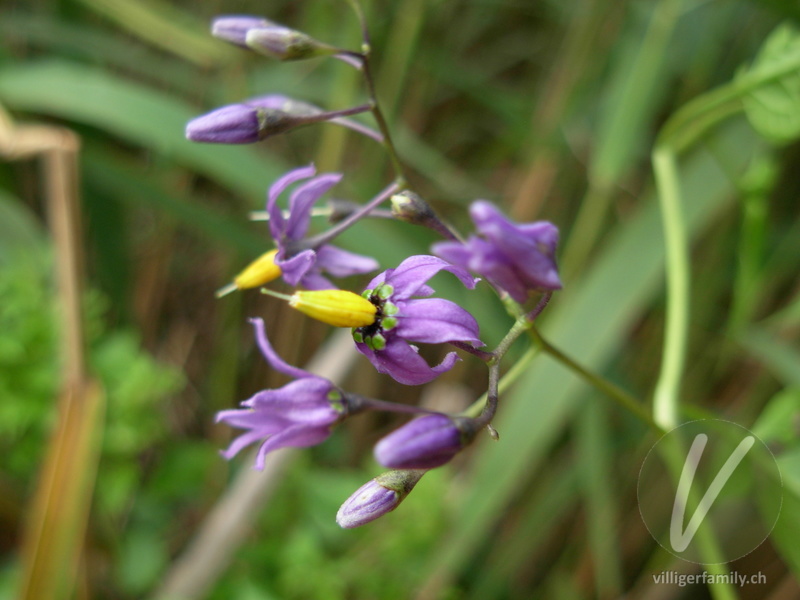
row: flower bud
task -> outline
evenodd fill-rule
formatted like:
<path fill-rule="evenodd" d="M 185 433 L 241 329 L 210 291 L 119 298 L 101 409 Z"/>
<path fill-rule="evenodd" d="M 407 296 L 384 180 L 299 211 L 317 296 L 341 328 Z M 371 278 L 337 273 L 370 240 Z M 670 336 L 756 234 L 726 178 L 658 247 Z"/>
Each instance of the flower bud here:
<path fill-rule="evenodd" d="M 253 143 L 272 135 L 278 134 L 307 123 L 307 119 L 295 116 L 280 110 L 265 108 L 245 103 L 240 103 L 222 107 L 192 120 L 187 124 L 186 131 L 187 139 L 198 142 L 237 144 Z"/>
<path fill-rule="evenodd" d="M 375 322 L 377 307 L 365 298 L 352 292 L 343 290 L 318 290 L 304 291 L 297 291 L 290 297 L 289 305 L 311 317 L 336 327 L 362 327 L 370 325 Z"/>
<path fill-rule="evenodd" d="M 431 414 L 413 420 L 381 439 L 374 448 L 374 455 L 377 461 L 384 466 L 395 469 L 430 469 L 446 464 L 473 440 L 478 428 L 473 419 L 462 417 L 451 417 L 441 414 Z"/>
<path fill-rule="evenodd" d="M 211 32 L 213 36 L 239 46 L 247 48 L 246 39 L 247 32 L 251 29 L 270 27 L 276 24 L 261 17 L 246 15 L 225 15 L 215 18 L 212 22 Z"/>
<path fill-rule="evenodd" d="M 357 490 L 339 509 L 336 519 L 338 524 L 343 528 L 354 528 L 370 522 L 394 510 L 409 493 L 424 474 L 425 470 L 395 470 L 383 474 L 372 480 Z"/>
<path fill-rule="evenodd" d="M 272 24 L 268 26 L 250 29 L 246 32 L 245 42 L 248 47 L 259 53 L 282 61 L 299 60 L 337 53 L 337 49 L 318 41 L 304 33 L 276 24 Z"/>
<path fill-rule="evenodd" d="M 426 201 L 414 192 L 408 191 L 403 191 L 391 197 L 391 203 L 392 213 L 395 218 L 409 223 L 421 225 L 427 225 L 431 220 L 436 218 L 434 213 Z"/>

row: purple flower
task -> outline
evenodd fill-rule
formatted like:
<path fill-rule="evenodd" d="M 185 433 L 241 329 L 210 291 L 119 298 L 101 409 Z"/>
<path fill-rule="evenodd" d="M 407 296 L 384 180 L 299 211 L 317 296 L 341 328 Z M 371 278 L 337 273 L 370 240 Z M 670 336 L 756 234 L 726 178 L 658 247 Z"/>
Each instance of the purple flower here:
<path fill-rule="evenodd" d="M 322 245 L 316 249 L 302 248 L 301 243 L 307 232 L 314 203 L 331 187 L 341 179 L 341 174 L 330 173 L 316 176 L 314 165 L 290 171 L 279 179 L 270 187 L 267 204 L 270 231 L 278 248 L 274 263 L 281 269 L 283 279 L 291 286 L 301 285 L 310 290 L 332 289 L 336 287 L 320 273 L 324 271 L 335 277 L 341 277 L 368 272 L 377 268 L 378 264 L 374 259 L 348 252 L 331 245 Z M 291 185 L 302 180 L 307 180 L 292 191 L 289 200 L 289 216 L 285 219 L 277 201 L 279 196 Z"/>
<path fill-rule="evenodd" d="M 430 469 L 444 465 L 472 441 L 478 429 L 474 419 L 463 417 L 451 417 L 441 414 L 430 414 L 413 420 L 381 439 L 374 448 L 375 459 L 383 466 L 395 469 Z"/>
<path fill-rule="evenodd" d="M 394 510 L 409 493 L 424 474 L 425 470 L 398 470 L 385 473 L 370 481 L 357 490 L 339 509 L 336 519 L 338 524 L 343 528 L 354 528 L 370 522 Z"/>
<path fill-rule="evenodd" d="M 430 296 L 434 291 L 425 283 L 442 269 L 451 272 L 468 288 L 473 289 L 477 281 L 463 269 L 434 256 L 419 255 L 407 258 L 396 268 L 385 271 L 372 280 L 363 295 L 378 308 L 374 324 L 353 329 L 353 335 L 358 350 L 368 358 L 379 372 L 388 374 L 398 382 L 409 385 L 417 385 L 427 383 L 452 367 L 458 359 L 455 352 L 448 353 L 440 365 L 432 367 L 418 354 L 418 349 L 408 341 L 428 343 L 464 342 L 480 347 L 478 322 L 467 311 L 450 301 L 436 298 L 412 299 L 413 295 Z"/>
<path fill-rule="evenodd" d="M 269 364 L 278 371 L 296 378 L 290 383 L 278 389 L 260 391 L 240 405 L 245 408 L 220 411 L 215 420 L 247 431 L 237 437 L 222 454 L 226 459 L 230 459 L 247 446 L 258 441 L 262 441 L 255 463 L 255 469 L 263 470 L 267 453 L 282 447 L 305 447 L 319 444 L 329 437 L 333 426 L 350 414 L 347 398 L 329 381 L 286 363 L 275 353 L 266 336 L 263 319 L 252 319 L 258 345 Z"/>
<path fill-rule="evenodd" d="M 433 245 L 433 252 L 452 263 L 484 276 L 497 287 L 503 289 L 516 301 L 522 303 L 526 301 L 530 291 L 559 290 L 562 286 L 554 257 L 559 235 L 557 227 L 546 221 L 523 224 L 516 224 L 507 219 L 491 202 L 477 201 L 470 206 L 470 215 L 481 237 L 471 236 L 465 243 L 453 242 L 441 242 Z"/>

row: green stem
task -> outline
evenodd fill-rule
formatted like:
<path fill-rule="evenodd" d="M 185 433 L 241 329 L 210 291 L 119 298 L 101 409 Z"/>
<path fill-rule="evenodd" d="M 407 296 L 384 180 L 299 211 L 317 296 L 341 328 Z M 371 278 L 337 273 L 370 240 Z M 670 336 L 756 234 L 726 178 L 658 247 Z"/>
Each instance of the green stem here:
<path fill-rule="evenodd" d="M 509 387 L 515 383 L 520 376 L 526 373 L 533 360 L 540 352 L 539 347 L 531 346 L 525 353 L 509 370 L 498 382 L 498 395 L 504 393 Z M 469 416 L 476 417 L 481 413 L 485 406 L 487 401 L 488 393 L 485 393 L 479 398 L 463 412 L 464 416 Z"/>
<path fill-rule="evenodd" d="M 680 388 L 685 359 L 685 351 L 688 334 L 689 306 L 689 263 L 687 235 L 681 208 L 680 188 L 675 154 L 668 148 L 658 147 L 653 151 L 653 162 L 663 222 L 666 255 L 667 297 L 665 331 L 661 371 L 654 392 L 653 410 L 655 421 L 663 428 L 669 430 L 678 424 L 678 408 Z"/>
<path fill-rule="evenodd" d="M 543 338 L 535 327 L 531 327 L 529 333 L 535 344 L 542 350 L 577 374 L 588 383 L 605 394 L 623 408 L 633 414 L 657 433 L 661 434 L 665 433 L 664 429 L 653 419 L 642 403 L 616 385 L 588 370 Z"/>
<path fill-rule="evenodd" d="M 401 188 L 405 188 L 405 181 L 404 170 L 395 147 L 387 122 L 384 116 L 378 100 L 370 63 L 371 47 L 369 33 L 363 9 L 357 0 L 348 0 L 351 6 L 356 14 L 360 24 L 363 42 L 361 55 L 362 61 L 361 72 L 364 79 L 371 105 L 371 111 L 375 120 L 384 139 L 383 144 L 386 149 L 395 172 L 395 180 Z"/>

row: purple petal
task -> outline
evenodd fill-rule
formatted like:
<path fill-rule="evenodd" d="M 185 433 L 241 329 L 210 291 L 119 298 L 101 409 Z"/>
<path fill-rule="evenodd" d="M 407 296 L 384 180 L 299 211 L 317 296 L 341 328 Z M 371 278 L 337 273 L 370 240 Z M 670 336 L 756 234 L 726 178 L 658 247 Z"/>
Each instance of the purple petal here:
<path fill-rule="evenodd" d="M 285 230 L 285 222 L 281 210 L 276 201 L 286 188 L 297 181 L 314 176 L 316 172 L 314 165 L 312 164 L 306 167 L 301 167 L 288 172 L 273 183 L 269 190 L 266 208 L 268 214 L 270 218 L 269 225 L 271 234 L 277 244 L 283 238 L 283 233 Z"/>
<path fill-rule="evenodd" d="M 310 373 L 297 367 L 290 365 L 282 360 L 279 355 L 275 352 L 268 340 L 265 330 L 264 321 L 259 318 L 253 318 L 249 320 L 254 326 L 257 343 L 263 355 L 270 365 L 276 370 L 294 378 L 315 377 Z"/>
<path fill-rule="evenodd" d="M 451 264 L 438 257 L 426 255 L 416 255 L 406 259 L 391 272 L 387 273 L 385 282 L 393 286 L 394 290 L 392 297 L 396 300 L 410 297 L 416 294 L 428 280 L 441 270 L 445 270 L 454 274 L 468 289 L 473 289 L 477 282 L 465 269 Z"/>
<path fill-rule="evenodd" d="M 398 313 L 396 335 L 407 340 L 424 343 L 443 343 L 453 341 L 467 342 L 477 346 L 485 345 L 479 340 L 479 326 L 474 317 L 467 311 L 451 301 L 437 298 L 404 301 Z"/>
<path fill-rule="evenodd" d="M 288 239 L 295 240 L 302 239 L 306 234 L 310 221 L 310 214 L 314 203 L 331 187 L 341 180 L 342 174 L 328 173 L 315 178 L 303 184 L 293 191 L 290 198 L 289 207 L 290 214 L 284 234 Z"/>
<path fill-rule="evenodd" d="M 321 274 L 318 268 L 312 268 L 303 275 L 299 282 L 299 285 L 308 290 L 328 290 L 339 289 L 332 282 Z"/>
<path fill-rule="evenodd" d="M 435 244 L 432 249 L 435 253 L 456 264 L 464 267 L 473 272 L 482 274 L 496 286 L 506 291 L 515 300 L 522 303 L 527 299 L 529 287 L 527 278 L 518 271 L 510 260 L 498 249 L 490 243 L 472 235 L 465 243 L 449 242 Z"/>
<path fill-rule="evenodd" d="M 219 452 L 226 460 L 230 460 L 244 448 L 253 443 L 263 438 L 259 431 L 250 431 L 238 436 L 234 439 L 226 450 Z"/>
<path fill-rule="evenodd" d="M 492 244 L 497 247 L 524 277 L 528 279 L 527 283 L 529 288 L 538 287 L 549 289 L 560 289 L 561 285 L 555 262 L 554 255 L 558 240 L 558 229 L 550 222 L 541 222 L 517 225 L 510 221 L 491 203 L 484 201 L 477 201 L 471 206 L 470 213 L 478 231 Z"/>
<path fill-rule="evenodd" d="M 297 286 L 303 277 L 314 267 L 316 259 L 316 253 L 312 250 L 305 250 L 287 260 L 280 259 L 281 253 L 280 251 L 276 263 L 281 269 L 283 281 L 292 286 Z"/>
<path fill-rule="evenodd" d="M 304 377 L 291 382 L 280 388 L 260 391 L 241 405 L 251 408 L 255 414 L 267 414 L 273 421 L 285 424 L 298 423 L 304 423 L 310 426 L 318 426 L 329 425 L 338 420 L 341 415 L 331 404 L 328 399 L 328 395 L 333 389 L 333 384 L 327 380 L 320 377 Z"/>
<path fill-rule="evenodd" d="M 430 367 L 411 345 L 396 336 L 388 341 L 384 349 L 376 352 L 363 343 L 356 343 L 357 350 L 365 355 L 380 373 L 387 374 L 400 383 L 407 385 L 420 385 L 430 382 L 444 372 L 452 368 L 456 361 L 460 360 L 455 352 L 448 353 L 440 364 L 435 367 Z"/>
<path fill-rule="evenodd" d="M 260 411 L 249 409 L 231 409 L 218 412 L 215 418 L 216 422 L 220 423 L 224 423 L 229 426 L 241 429 L 248 429 L 260 434 L 262 438 L 277 432 L 284 428 L 294 423 L 279 417 L 267 411 Z"/>
<path fill-rule="evenodd" d="M 329 437 L 331 432 L 329 427 L 310 428 L 304 425 L 298 425 L 293 427 L 288 428 L 277 434 L 272 436 L 262 444 L 257 455 L 254 467 L 257 470 L 263 470 L 265 463 L 266 456 L 269 452 L 285 447 L 306 447 L 316 445 L 323 442 Z"/>
<path fill-rule="evenodd" d="M 344 277 L 368 272 L 377 269 L 379 265 L 377 261 L 373 258 L 349 252 L 334 246 L 328 245 L 324 245 L 317 249 L 317 266 L 335 277 Z"/>

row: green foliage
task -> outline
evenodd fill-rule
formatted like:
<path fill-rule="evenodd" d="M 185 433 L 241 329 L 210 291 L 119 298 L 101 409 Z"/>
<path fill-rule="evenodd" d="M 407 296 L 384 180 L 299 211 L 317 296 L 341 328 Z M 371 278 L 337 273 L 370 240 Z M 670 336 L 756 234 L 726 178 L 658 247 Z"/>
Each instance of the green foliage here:
<path fill-rule="evenodd" d="M 676 270 L 662 230 L 663 178 L 656 184 L 648 157 L 654 146 L 667 153 L 675 222 L 686 232 L 686 329 L 678 341 L 685 359 L 674 404 L 680 419 L 719 416 L 750 426 L 773 449 L 783 474 L 783 509 L 769 543 L 757 549 L 747 567 L 771 561 L 766 597 L 784 577 L 800 577 L 800 462 L 798 448 L 797 258 L 800 254 L 796 144 L 800 131 L 800 59 L 796 3 L 779 1 L 711 3 L 575 0 L 565 3 L 426 3 L 420 0 L 381 3 L 365 2 L 372 33 L 378 87 L 415 189 L 465 232 L 471 226 L 459 210 L 476 197 L 494 199 L 521 221 L 547 217 L 561 226 L 564 287 L 540 319 L 542 332 L 581 363 L 649 402 L 663 353 L 665 277 Z M 86 303 L 91 368 L 108 395 L 104 442 L 88 539 L 87 585 L 98 598 L 144 598 L 154 594 L 243 464 L 238 458 L 231 473 L 215 451 L 228 443 L 230 431 L 212 425 L 214 412 L 275 384 L 253 347 L 244 317 L 264 315 L 287 360 L 301 365 L 318 345 L 323 331 L 291 319 L 256 294 L 215 300 L 212 293 L 268 245 L 265 224 L 247 224 L 247 210 L 263 208 L 265 188 L 285 169 L 314 161 L 320 169 L 346 173 L 336 195 L 362 202 L 386 184 L 387 159 L 375 144 L 326 124 L 247 148 L 192 144 L 182 138 L 186 120 L 219 104 L 267 93 L 284 93 L 337 109 L 364 99 L 358 78 L 345 65 L 329 60 L 277 66 L 211 39 L 203 30 L 213 11 L 261 14 L 264 3 L 215 4 L 82 0 L 0 8 L 0 106 L 18 122 L 61 123 L 82 135 L 81 182 L 89 288 Z M 637 469 L 654 440 L 645 426 L 547 357 L 537 357 L 500 401 L 498 442 L 481 438 L 462 463 L 429 473 L 396 511 L 359 531 L 341 531 L 333 520 L 339 504 L 374 473 L 368 453 L 376 430 L 354 427 L 294 462 L 261 511 L 248 516 L 249 534 L 207 596 L 214 599 L 597 598 L 659 594 L 650 575 L 674 567 L 639 521 L 635 495 Z M 28 163 L 0 166 L 0 450 L 4 458 L 0 522 L 8 540 L 17 534 L 53 422 L 61 368 L 50 243 L 37 208 L 43 181 Z M 356 23 L 345 2 L 274 2 L 265 16 L 348 48 L 359 45 Z M 342 244 L 391 266 L 410 253 L 425 252 L 434 237 L 403 223 L 361 223 L 342 237 Z M 510 321 L 492 292 L 467 293 L 445 276 L 433 287 L 474 311 L 490 344 L 501 338 Z M 445 380 L 478 396 L 485 388 L 485 374 L 469 358 Z M 367 371 L 361 362 L 348 382 L 376 397 L 397 399 L 398 390 Z M 0 596 L 13 588 L 17 565 L 9 554 L 0 571 Z M 671 501 L 667 482 L 652 492 Z M 722 598 L 731 590 L 713 586 L 710 593 Z"/>
<path fill-rule="evenodd" d="M 800 136 L 800 72 L 796 71 L 776 78 L 767 85 L 760 86 L 744 99 L 746 114 L 752 125 L 762 136 L 776 143 L 788 143 Z M 753 70 L 768 70 L 780 66 L 782 62 L 800 55 L 800 32 L 794 27 L 787 24 L 775 30 L 765 42 L 751 68 Z"/>

